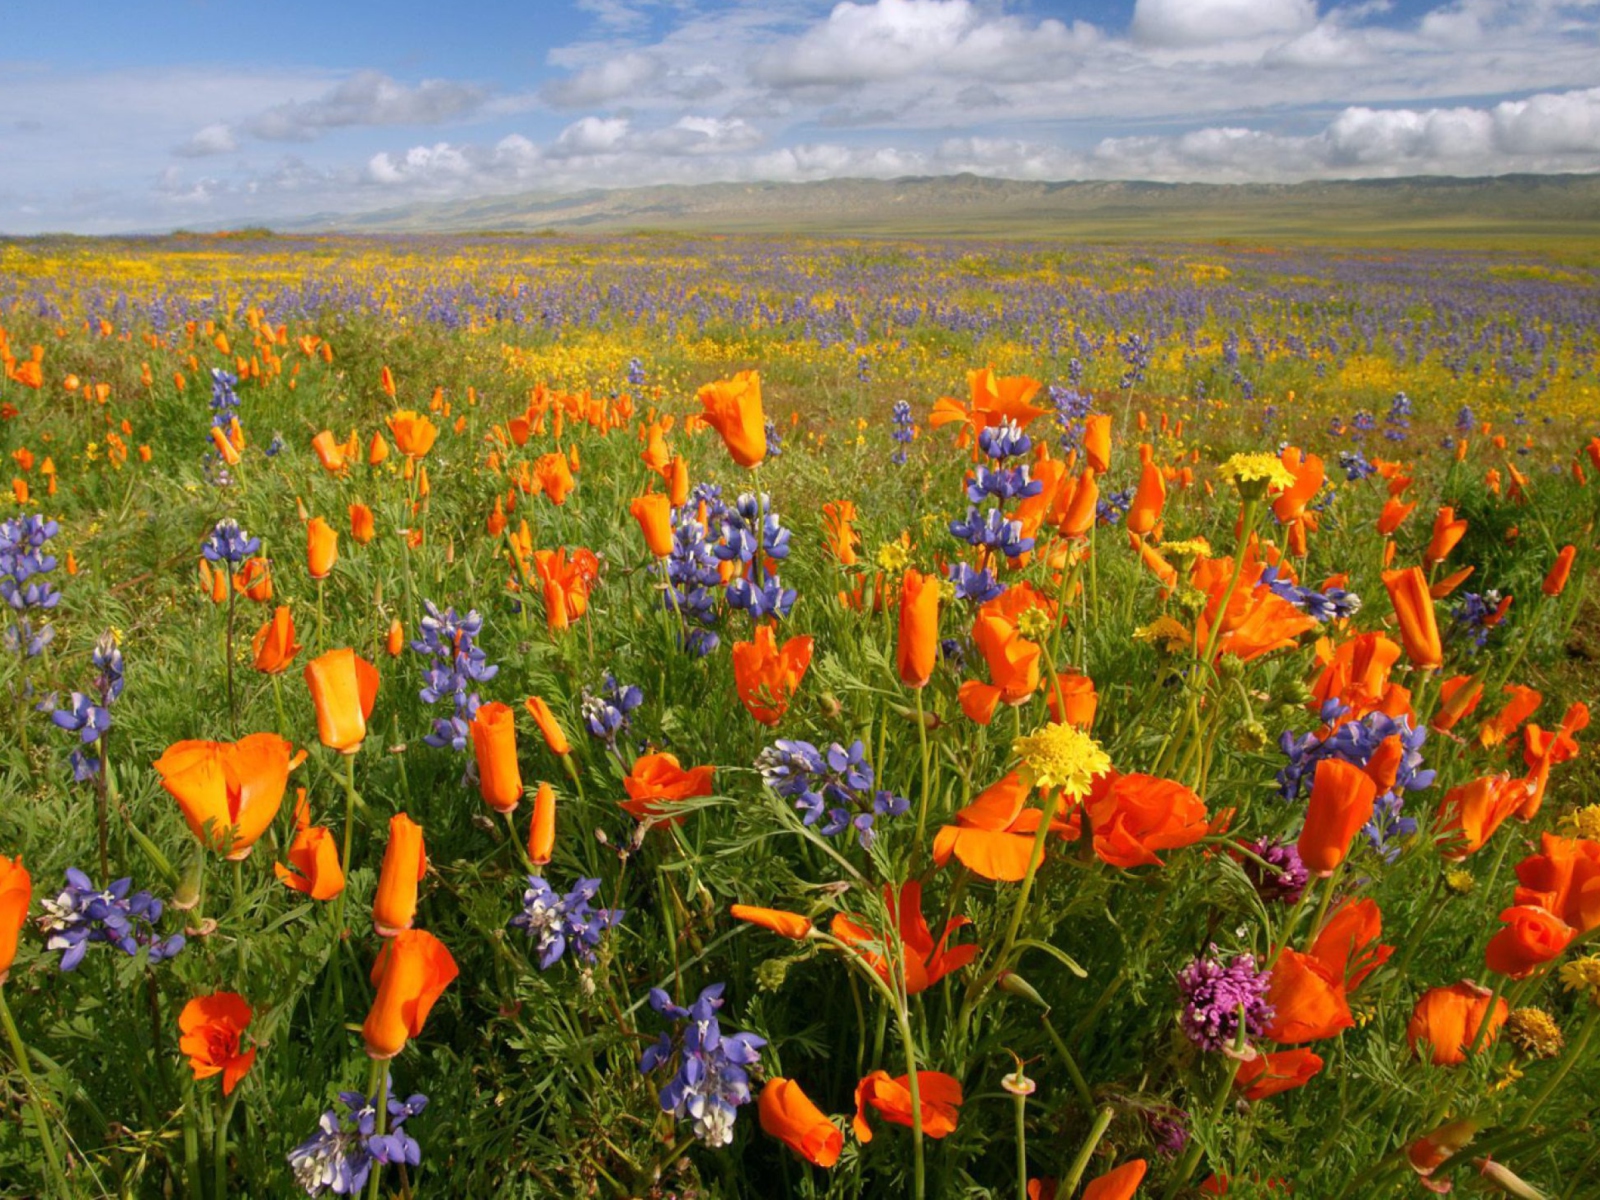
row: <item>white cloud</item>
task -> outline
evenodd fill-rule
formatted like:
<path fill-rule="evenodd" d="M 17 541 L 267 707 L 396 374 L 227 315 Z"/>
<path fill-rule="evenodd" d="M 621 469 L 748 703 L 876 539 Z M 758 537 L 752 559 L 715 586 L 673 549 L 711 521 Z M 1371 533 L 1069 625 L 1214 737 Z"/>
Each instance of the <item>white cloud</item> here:
<path fill-rule="evenodd" d="M 629 121 L 625 118 L 602 118 L 594 116 L 587 116 L 561 130 L 553 148 L 554 152 L 567 155 L 587 155 L 604 154 L 617 149 L 629 131 Z"/>
<path fill-rule="evenodd" d="M 660 79 L 665 73 L 665 64 L 658 58 L 649 54 L 630 52 L 586 68 L 567 78 L 555 81 L 542 90 L 543 97 L 558 107 L 589 107 L 606 104 L 636 93 Z"/>
<path fill-rule="evenodd" d="M 1163 46 L 1192 46 L 1278 35 L 1293 35 L 1309 29 L 1317 22 L 1316 0 L 1136 0 L 1131 32 L 1137 40 Z"/>
<path fill-rule="evenodd" d="M 480 88 L 444 80 L 425 80 L 415 87 L 408 87 L 376 71 L 359 71 L 309 101 L 294 100 L 266 109 L 243 122 L 242 129 L 263 140 L 309 141 L 329 129 L 352 126 L 397 126 L 438 124 L 469 116 L 483 104 L 487 94 Z"/>
<path fill-rule="evenodd" d="M 220 122 L 207 125 L 197 131 L 186 141 L 174 149 L 173 153 L 182 157 L 202 157 L 233 152 L 237 149 L 237 142 L 230 126 Z"/>

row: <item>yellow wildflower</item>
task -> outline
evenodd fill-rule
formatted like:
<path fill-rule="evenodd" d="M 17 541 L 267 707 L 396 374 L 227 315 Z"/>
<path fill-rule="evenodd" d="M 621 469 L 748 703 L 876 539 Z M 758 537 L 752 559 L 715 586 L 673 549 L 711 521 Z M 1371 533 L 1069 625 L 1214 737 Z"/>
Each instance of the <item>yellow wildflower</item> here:
<path fill-rule="evenodd" d="M 1015 739 L 1012 750 L 1021 758 L 1023 772 L 1036 785 L 1047 788 L 1061 788 L 1071 798 L 1080 799 L 1090 791 L 1094 777 L 1107 773 L 1111 766 L 1110 757 L 1090 735 L 1072 725 L 1048 723 L 1031 734 Z"/>

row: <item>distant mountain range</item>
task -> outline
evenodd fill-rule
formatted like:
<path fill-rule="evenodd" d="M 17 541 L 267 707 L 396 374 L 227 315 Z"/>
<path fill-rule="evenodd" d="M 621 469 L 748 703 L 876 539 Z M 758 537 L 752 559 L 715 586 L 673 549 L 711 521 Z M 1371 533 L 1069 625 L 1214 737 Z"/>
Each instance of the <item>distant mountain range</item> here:
<path fill-rule="evenodd" d="M 838 179 L 817 182 L 679 185 L 509 195 L 274 222 L 280 232 L 340 231 L 358 233 L 480 232 L 553 233 L 660 231 L 842 235 L 1001 235 L 1155 240 L 1264 239 L 1492 244 L 1496 241 L 1600 241 L 1600 175 L 1517 175 L 1488 178 L 1421 177 L 1284 184 L 1214 184 L 1134 182 L 1029 182 L 964 175 L 886 180 Z"/>

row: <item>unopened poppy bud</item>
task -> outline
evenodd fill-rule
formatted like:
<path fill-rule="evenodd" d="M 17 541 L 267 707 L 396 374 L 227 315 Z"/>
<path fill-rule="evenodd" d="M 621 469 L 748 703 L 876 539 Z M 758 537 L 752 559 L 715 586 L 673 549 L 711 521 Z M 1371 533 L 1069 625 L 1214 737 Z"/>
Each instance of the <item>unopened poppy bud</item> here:
<path fill-rule="evenodd" d="M 170 906 L 181 912 L 191 911 L 198 903 L 204 864 L 202 851 L 193 855 L 170 901 Z"/>
<path fill-rule="evenodd" d="M 1217 661 L 1216 668 L 1219 678 L 1225 681 L 1230 681 L 1241 677 L 1244 671 L 1244 663 L 1238 656 L 1231 654 L 1224 654 Z"/>
<path fill-rule="evenodd" d="M 1013 972 L 1005 971 L 998 977 L 997 986 L 1004 992 L 1027 1000 L 1048 1012 L 1051 1006 L 1027 980 Z"/>

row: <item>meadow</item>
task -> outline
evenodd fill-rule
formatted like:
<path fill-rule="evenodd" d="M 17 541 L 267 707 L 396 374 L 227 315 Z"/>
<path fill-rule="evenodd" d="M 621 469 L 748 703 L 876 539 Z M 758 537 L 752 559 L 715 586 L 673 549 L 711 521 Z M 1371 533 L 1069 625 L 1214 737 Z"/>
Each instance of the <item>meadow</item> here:
<path fill-rule="evenodd" d="M 679 236 L 248 236 L 0 241 L 0 447 L 13 477 L 0 523 L 0 1030 L 0 1196 L 1009 1197 L 1600 1197 L 1600 781 L 1586 707 L 1600 681 L 1595 528 L 1600 502 L 1600 267 L 1527 252 L 1214 244 Z"/>

